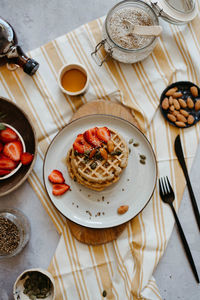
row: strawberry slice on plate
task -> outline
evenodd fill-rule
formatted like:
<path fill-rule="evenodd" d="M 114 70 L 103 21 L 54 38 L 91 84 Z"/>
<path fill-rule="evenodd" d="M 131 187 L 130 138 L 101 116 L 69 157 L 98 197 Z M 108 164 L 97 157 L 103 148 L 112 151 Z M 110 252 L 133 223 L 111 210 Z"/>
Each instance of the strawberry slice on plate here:
<path fill-rule="evenodd" d="M 3 154 L 12 160 L 17 162 L 18 161 L 20 160 L 22 152 L 23 152 L 23 147 L 21 141 L 13 141 L 15 142 L 10 142 L 6 144 L 5 145 L 3 150 Z"/>
<path fill-rule="evenodd" d="M 111 137 L 111 135 L 109 129 L 106 127 L 99 127 L 101 128 L 97 128 L 97 133 L 96 133 L 99 140 L 100 140 L 107 143 L 110 139 Z"/>
<path fill-rule="evenodd" d="M 70 186 L 64 183 L 62 184 L 53 184 L 53 188 L 52 192 L 54 196 L 58 196 L 62 195 L 70 189 Z"/>
<path fill-rule="evenodd" d="M 53 170 L 48 177 L 49 181 L 52 183 L 60 183 L 60 184 L 65 182 L 65 180 L 62 173 L 58 170 Z"/>
<path fill-rule="evenodd" d="M 92 150 L 92 146 L 89 144 L 88 144 L 83 135 L 84 134 L 79 134 L 76 139 L 73 145 L 74 150 L 75 150 L 79 153 L 85 153 L 83 152 L 88 151 Z"/>
<path fill-rule="evenodd" d="M 33 159 L 34 155 L 30 153 L 26 152 L 24 152 L 23 154 L 22 152 L 20 159 L 21 159 L 21 163 L 24 165 L 27 165 L 31 163 Z"/>
<path fill-rule="evenodd" d="M 83 134 L 86 141 L 94 147 L 101 147 L 101 142 L 97 136 L 97 129 L 99 128 L 95 127 L 93 128 L 92 128 L 84 132 L 84 134 Z"/>
<path fill-rule="evenodd" d="M 13 170 L 16 166 L 17 165 L 16 162 L 7 157 L 3 156 L 5 155 L 0 155 L 0 169 L 9 170 Z"/>
<path fill-rule="evenodd" d="M 0 131 L 0 140 L 4 143 L 13 142 L 11 141 L 16 141 L 18 138 L 18 136 L 16 132 L 10 128 L 8 127 L 6 127 L 6 129 Z"/>

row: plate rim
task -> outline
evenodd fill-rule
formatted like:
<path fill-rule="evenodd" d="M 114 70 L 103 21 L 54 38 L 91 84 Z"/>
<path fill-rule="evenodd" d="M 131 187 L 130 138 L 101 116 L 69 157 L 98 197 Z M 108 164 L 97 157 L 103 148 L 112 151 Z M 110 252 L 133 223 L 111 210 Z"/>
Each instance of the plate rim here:
<path fill-rule="evenodd" d="M 71 222 L 73 222 L 78 225 L 89 229 L 99 229 L 97 230 L 103 229 L 101 230 L 108 228 L 114 228 L 124 224 L 130 221 L 134 218 L 139 215 L 139 213 L 143 211 L 150 201 L 152 197 L 156 187 L 156 185 L 158 174 L 158 170 L 157 161 L 155 153 L 151 144 L 143 132 L 135 125 L 129 121 L 121 117 L 109 114 L 98 114 L 94 114 L 86 115 L 73 120 L 72 120 L 68 123 L 60 130 L 58 132 L 54 137 L 48 147 L 45 153 L 43 163 L 43 181 L 45 189 L 50 200 L 53 205 L 59 212 L 63 216 L 68 220 Z M 124 122 L 132 126 L 133 127 L 142 134 L 143 137 L 149 145 L 151 149 L 154 158 L 155 164 L 155 180 L 151 195 L 145 204 L 139 212 L 134 216 L 129 218 L 128 220 L 120 222 L 118 225 L 108 226 L 95 227 L 91 226 L 83 225 L 65 216 L 65 214 L 58 209 L 52 200 L 47 189 L 47 188 L 45 180 L 45 166 L 47 154 L 50 148 L 54 141 L 61 133 L 64 129 L 73 123 L 77 122 L 83 119 L 87 119 L 89 117 L 94 117 L 96 116 L 102 116 L 111 117 L 115 119 L 119 119 Z"/>
<path fill-rule="evenodd" d="M 8 102 L 14 106 L 25 116 L 29 123 L 31 127 L 33 132 L 35 145 L 34 150 L 34 156 L 33 161 L 32 161 L 29 169 L 25 175 L 16 185 L 17 186 L 11 187 L 11 189 L 5 192 L 0 194 L 0 198 L 6 195 L 7 195 L 12 192 L 19 188 L 26 180 L 29 176 L 32 171 L 36 161 L 38 150 L 37 151 L 38 145 L 38 140 L 36 131 L 30 118 L 26 112 L 17 104 L 15 103 L 11 100 L 5 97 L 1 96 L 0 97 L 0 101 L 2 100 Z"/>

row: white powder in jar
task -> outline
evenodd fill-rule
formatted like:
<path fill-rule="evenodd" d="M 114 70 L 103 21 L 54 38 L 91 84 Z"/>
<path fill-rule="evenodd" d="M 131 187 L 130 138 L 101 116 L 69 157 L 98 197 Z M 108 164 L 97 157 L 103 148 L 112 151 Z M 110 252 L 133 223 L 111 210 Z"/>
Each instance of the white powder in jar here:
<path fill-rule="evenodd" d="M 153 25 L 153 21 L 149 15 L 141 9 L 137 8 L 123 8 L 115 12 L 114 12 L 108 22 L 108 26 L 107 28 L 111 39 L 118 45 L 126 49 L 140 49 L 150 44 L 154 37 L 141 36 L 132 34 L 130 30 L 130 26 L 128 22 L 127 21 L 131 22 L 133 25 L 137 25 L 148 26 Z"/>

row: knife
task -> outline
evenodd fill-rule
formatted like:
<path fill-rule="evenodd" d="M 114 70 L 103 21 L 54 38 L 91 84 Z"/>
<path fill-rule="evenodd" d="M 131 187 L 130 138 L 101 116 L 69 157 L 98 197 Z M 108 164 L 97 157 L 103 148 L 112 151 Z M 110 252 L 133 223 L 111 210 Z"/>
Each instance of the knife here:
<path fill-rule="evenodd" d="M 200 229 L 200 216 L 196 200 L 194 194 L 191 184 L 188 172 L 185 161 L 183 153 L 182 145 L 181 144 L 180 135 L 178 135 L 175 140 L 175 145 L 174 143 L 175 148 L 175 152 L 177 156 L 179 162 L 181 166 L 187 183 L 190 196 L 194 212 L 195 216 L 198 225 L 199 231 Z"/>

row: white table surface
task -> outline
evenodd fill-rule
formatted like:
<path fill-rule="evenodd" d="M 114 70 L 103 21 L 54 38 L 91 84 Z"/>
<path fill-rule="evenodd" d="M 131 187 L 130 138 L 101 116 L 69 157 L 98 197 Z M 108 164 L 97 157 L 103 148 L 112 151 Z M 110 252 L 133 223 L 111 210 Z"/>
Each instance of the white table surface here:
<path fill-rule="evenodd" d="M 20 0 L 16 1 L 12 0 L 0 0 L 0 15 L 11 23 L 17 32 L 19 43 L 25 51 L 33 49 L 96 18 L 107 14 L 108 10 L 115 4 L 119 2 L 115 0 L 55 0 Z M 35 267 L 40 267 L 47 268 L 54 253 L 59 240 L 59 236 L 51 220 L 44 209 L 42 205 L 27 182 L 25 182 L 18 190 L 5 197 L 0 198 L 0 209 L 5 208 L 17 208 L 23 211 L 28 217 L 31 224 L 31 237 L 29 242 L 25 249 L 16 257 L 5 260 L 0 260 L 0 300 L 7 300 L 13 299 L 12 294 L 12 287 L 15 280 L 19 273 L 28 268 Z M 177 230 L 175 226 L 167 248 L 154 274 L 158 284 L 162 298 L 166 300 L 195 300 L 200 299 L 200 286 L 196 283 L 183 249 Z M 199 235 L 187 189 L 186 188 L 178 214 L 193 255 L 200 276 L 200 242 Z M 200 148 L 199 146 L 191 173 L 191 179 L 192 183 L 199 207 L 200 207 L 200 186 L 199 182 L 200 174 Z"/>

